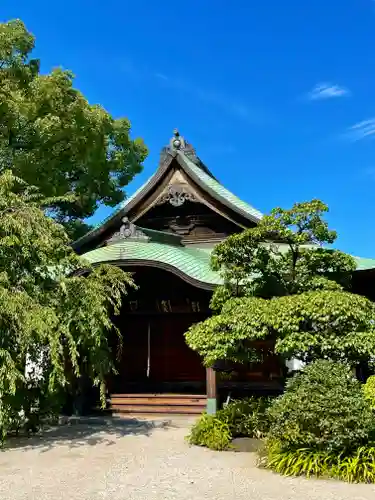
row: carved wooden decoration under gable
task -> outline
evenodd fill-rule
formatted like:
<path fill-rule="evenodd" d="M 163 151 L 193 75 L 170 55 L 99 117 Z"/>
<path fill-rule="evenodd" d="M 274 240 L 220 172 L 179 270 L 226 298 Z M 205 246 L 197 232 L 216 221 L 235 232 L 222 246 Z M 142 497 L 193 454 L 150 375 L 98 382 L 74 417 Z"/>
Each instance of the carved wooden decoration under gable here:
<path fill-rule="evenodd" d="M 119 231 L 115 232 L 110 238 L 106 240 L 106 244 L 110 244 L 125 240 L 149 241 L 149 237 L 142 231 L 138 227 L 131 223 L 127 217 L 122 218 L 122 224 Z"/>
<path fill-rule="evenodd" d="M 195 226 L 195 221 L 192 220 L 192 217 L 188 217 L 178 216 L 168 222 L 168 225 L 169 229 L 173 231 L 173 232 L 182 236 L 187 235 L 190 233 Z"/>
<path fill-rule="evenodd" d="M 177 183 L 172 183 L 174 184 L 169 184 L 156 203 L 159 205 L 169 202 L 173 207 L 179 207 L 183 205 L 187 201 L 195 202 L 198 201 L 195 195 L 192 191 L 187 184 Z"/>

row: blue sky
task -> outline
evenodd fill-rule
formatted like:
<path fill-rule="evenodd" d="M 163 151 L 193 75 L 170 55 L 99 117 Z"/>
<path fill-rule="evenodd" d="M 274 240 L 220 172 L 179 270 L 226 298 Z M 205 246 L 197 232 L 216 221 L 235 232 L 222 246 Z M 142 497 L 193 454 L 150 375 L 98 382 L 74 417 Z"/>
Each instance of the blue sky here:
<path fill-rule="evenodd" d="M 193 144 L 202 159 L 227 188 L 265 213 L 275 206 L 288 207 L 297 201 L 320 198 L 330 206 L 330 225 L 339 232 L 338 247 L 353 254 L 375 258 L 375 4 L 372 0 L 246 0 L 193 0 L 186 2 L 145 0 L 141 2 L 122 0 L 66 0 L 62 3 L 43 0 L 2 0 L 0 7 L 1 20 L 21 18 L 37 38 L 36 55 L 41 58 L 43 72 L 60 65 L 76 74 L 76 85 L 92 103 L 99 103 L 116 116 L 127 116 L 132 122 L 134 136 L 142 136 L 151 151 L 144 170 L 126 190 L 130 195 L 156 168 L 161 147 L 167 143 L 175 126 Z M 104 217 L 110 210 L 100 209 L 95 219 Z"/>

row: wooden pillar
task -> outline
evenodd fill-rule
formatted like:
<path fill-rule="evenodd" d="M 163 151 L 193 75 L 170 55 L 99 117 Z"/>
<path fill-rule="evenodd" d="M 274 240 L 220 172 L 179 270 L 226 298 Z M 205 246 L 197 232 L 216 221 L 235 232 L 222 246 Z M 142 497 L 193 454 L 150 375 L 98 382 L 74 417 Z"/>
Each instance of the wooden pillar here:
<path fill-rule="evenodd" d="M 206 380 L 207 402 L 207 413 L 213 415 L 217 412 L 217 391 L 216 372 L 213 368 L 209 367 L 211 368 L 206 368 Z"/>

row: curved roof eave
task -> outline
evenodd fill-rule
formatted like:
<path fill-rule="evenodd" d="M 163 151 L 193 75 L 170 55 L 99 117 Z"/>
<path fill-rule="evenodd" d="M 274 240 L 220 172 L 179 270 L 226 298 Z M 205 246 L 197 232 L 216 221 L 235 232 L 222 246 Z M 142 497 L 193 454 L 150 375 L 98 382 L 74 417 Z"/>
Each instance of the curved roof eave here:
<path fill-rule="evenodd" d="M 218 284 L 207 283 L 196 279 L 184 273 L 176 267 L 157 261 L 137 259 L 124 259 L 126 260 L 104 261 L 92 264 L 95 266 L 102 264 L 109 264 L 121 267 L 151 267 L 161 269 L 172 273 L 191 285 L 204 290 L 213 291 Z"/>
<path fill-rule="evenodd" d="M 213 271 L 210 266 L 210 255 L 197 249 L 173 246 L 161 243 L 152 242 L 130 241 L 124 241 L 96 249 L 86 253 L 81 257 L 90 264 L 94 264 L 109 263 L 124 267 L 143 266 L 155 267 L 169 271 L 188 282 L 194 286 L 208 290 L 212 290 L 218 285 L 222 283 L 219 274 Z"/>

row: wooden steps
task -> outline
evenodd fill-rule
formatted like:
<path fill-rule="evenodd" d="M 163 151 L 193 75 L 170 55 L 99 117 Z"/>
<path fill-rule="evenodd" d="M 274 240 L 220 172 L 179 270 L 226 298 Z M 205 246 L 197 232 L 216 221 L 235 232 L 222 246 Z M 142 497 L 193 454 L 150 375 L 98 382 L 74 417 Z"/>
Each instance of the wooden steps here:
<path fill-rule="evenodd" d="M 206 395 L 165 394 L 112 394 L 110 398 L 110 408 L 114 413 L 127 414 L 138 414 L 140 415 L 157 414 L 192 415 L 200 415 L 206 408 Z"/>

